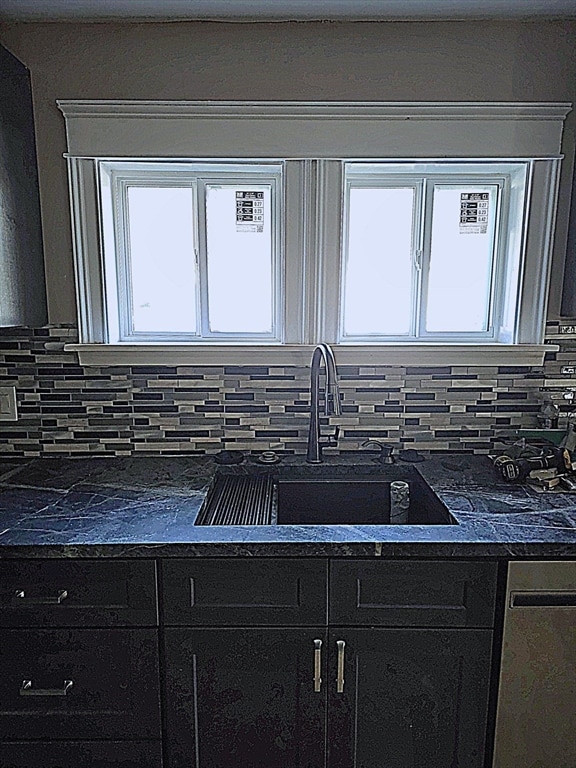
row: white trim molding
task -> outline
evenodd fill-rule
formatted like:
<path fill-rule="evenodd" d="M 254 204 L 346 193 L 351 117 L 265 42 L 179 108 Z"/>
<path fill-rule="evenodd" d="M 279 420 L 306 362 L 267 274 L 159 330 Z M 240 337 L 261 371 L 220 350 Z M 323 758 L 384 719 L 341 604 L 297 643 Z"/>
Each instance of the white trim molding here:
<path fill-rule="evenodd" d="M 158 158 L 219 157 L 225 145 L 236 158 L 390 158 L 551 157 L 559 154 L 563 122 L 571 107 L 569 103 L 526 103 L 426 102 L 422 103 L 388 102 L 373 103 L 357 102 L 260 102 L 60 100 L 56 103 L 65 116 L 69 155 L 76 157 L 154 157 Z M 356 150 L 350 155 L 351 144 Z"/>
<path fill-rule="evenodd" d="M 526 221 L 522 233 L 516 330 L 499 343 L 425 343 L 337 344 L 339 363 L 382 365 L 541 365 L 546 348 L 542 346 L 560 165 L 563 122 L 572 105 L 565 103 L 256 102 L 61 100 L 57 102 L 66 122 L 80 336 L 81 344 L 68 347 L 79 353 L 82 364 L 178 363 L 217 365 L 229 363 L 308 364 L 311 344 L 321 341 L 337 343 L 338 276 L 341 247 L 341 210 L 342 164 L 345 160 L 406 162 L 521 161 L 531 165 L 530 187 L 525 204 Z M 173 339 L 160 343 L 115 343 L 110 297 L 112 281 L 104 275 L 103 208 L 98 169 L 107 162 L 126 160 L 205 162 L 224 160 L 282 162 L 286 165 L 285 207 L 286 221 L 283 234 L 283 344 L 234 343 L 207 344 Z"/>
<path fill-rule="evenodd" d="M 144 344 L 127 344 L 67 344 L 64 351 L 77 353 L 80 364 L 85 366 L 146 365 L 191 365 L 214 366 L 237 365 L 308 366 L 314 345 L 226 345 Z M 392 344 L 386 345 L 336 345 L 334 349 L 337 364 L 360 366 L 518 366 L 541 366 L 546 353 L 558 351 L 559 346 L 554 344 L 532 345 L 482 344 Z"/>

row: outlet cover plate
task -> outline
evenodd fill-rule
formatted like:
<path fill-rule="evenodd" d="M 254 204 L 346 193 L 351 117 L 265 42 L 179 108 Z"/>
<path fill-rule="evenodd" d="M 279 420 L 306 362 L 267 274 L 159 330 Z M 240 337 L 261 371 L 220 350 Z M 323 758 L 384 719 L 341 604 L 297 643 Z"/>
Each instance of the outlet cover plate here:
<path fill-rule="evenodd" d="M 17 412 L 16 388 L 12 386 L 13 387 L 0 387 L 0 421 L 17 421 L 18 417 Z"/>

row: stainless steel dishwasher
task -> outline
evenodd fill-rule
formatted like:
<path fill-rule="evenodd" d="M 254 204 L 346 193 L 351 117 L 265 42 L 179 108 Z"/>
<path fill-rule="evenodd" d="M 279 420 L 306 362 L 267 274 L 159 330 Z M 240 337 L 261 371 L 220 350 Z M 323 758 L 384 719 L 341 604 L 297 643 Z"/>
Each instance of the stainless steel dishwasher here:
<path fill-rule="evenodd" d="M 576 561 L 539 561 L 535 562 L 511 562 L 509 566 L 504 624 L 504 632 L 493 768 L 576 768 Z"/>

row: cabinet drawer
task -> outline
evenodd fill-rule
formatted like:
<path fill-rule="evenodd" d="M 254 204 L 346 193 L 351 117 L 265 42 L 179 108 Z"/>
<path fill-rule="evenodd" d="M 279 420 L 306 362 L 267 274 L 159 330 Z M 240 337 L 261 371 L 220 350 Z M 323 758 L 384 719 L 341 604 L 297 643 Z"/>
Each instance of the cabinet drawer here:
<path fill-rule="evenodd" d="M 233 558 L 163 561 L 163 604 L 164 622 L 169 625 L 291 625 L 324 624 L 326 620 L 326 600 L 327 564 L 325 560 L 312 560 Z"/>
<path fill-rule="evenodd" d="M 157 624 L 155 561 L 120 561 L 28 560 L 28 561 L 0 561 L 0 627 L 33 627 L 140 626 L 153 626 Z"/>
<path fill-rule="evenodd" d="M 0 765 L 4 768 L 120 768 L 162 768 L 161 746 L 159 742 L 25 742 L 0 744 Z"/>
<path fill-rule="evenodd" d="M 157 631 L 150 629 L 114 630 L 3 630 L 0 648 L 0 740 L 57 739 L 154 739 L 160 737 Z"/>
<path fill-rule="evenodd" d="M 329 620 L 330 625 L 341 625 L 472 627 L 492 627 L 494 619 L 497 567 L 494 562 L 432 561 L 343 561 L 331 562 Z"/>

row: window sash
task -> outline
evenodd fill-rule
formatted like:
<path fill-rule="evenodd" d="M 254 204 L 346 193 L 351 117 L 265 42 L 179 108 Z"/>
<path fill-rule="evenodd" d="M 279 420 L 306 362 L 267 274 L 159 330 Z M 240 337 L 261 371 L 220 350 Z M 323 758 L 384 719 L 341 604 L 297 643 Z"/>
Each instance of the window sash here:
<path fill-rule="evenodd" d="M 521 291 L 521 277 L 518 272 L 526 244 L 525 237 L 510 236 L 508 225 L 510 219 L 517 221 L 519 226 L 525 219 L 528 212 L 529 182 L 532 165 L 530 161 L 491 162 L 463 161 L 431 161 L 422 162 L 346 162 L 344 172 L 344 224 L 342 240 L 342 259 L 341 278 L 343 287 L 340 295 L 341 317 L 345 315 L 346 283 L 350 189 L 358 186 L 380 188 L 412 185 L 418 192 L 417 203 L 414 207 L 412 240 L 414 244 L 413 249 L 412 323 L 409 334 L 388 334 L 375 332 L 360 334 L 346 333 L 342 322 L 339 328 L 337 339 L 340 343 L 432 342 L 471 342 L 510 341 L 510 316 L 516 313 Z M 486 330 L 481 331 L 427 331 L 426 323 L 429 288 L 434 189 L 448 186 L 479 187 L 487 185 L 497 188 L 497 209 L 491 225 L 493 238 L 492 267 L 489 282 L 489 301 Z"/>
<path fill-rule="evenodd" d="M 390 338 L 410 339 L 416 337 L 420 288 L 420 276 L 421 268 L 420 257 L 422 250 L 422 231 L 419 223 L 422 217 L 423 205 L 423 185 L 420 180 L 401 176 L 392 179 L 388 176 L 372 175 L 366 178 L 351 176 L 345 181 L 345 216 L 343 224 L 343 253 L 341 279 L 342 283 L 340 306 L 340 324 L 339 337 L 342 341 L 383 339 Z M 409 315 L 408 328 L 406 333 L 387 334 L 376 331 L 355 334 L 346 331 L 345 323 L 346 313 L 346 300 L 348 291 L 350 254 L 349 242 L 351 233 L 350 210 L 350 202 L 351 192 L 356 189 L 411 189 L 413 193 L 410 240 L 411 279 L 408 311 Z"/>
<path fill-rule="evenodd" d="M 120 161 L 102 161 L 98 163 L 99 175 L 100 208 L 102 213 L 102 271 L 103 275 L 107 339 L 123 342 L 156 341 L 180 342 L 193 341 L 199 343 L 217 340 L 279 342 L 282 338 L 282 324 L 281 320 L 283 276 L 281 247 L 283 236 L 282 191 L 283 163 L 244 163 L 218 162 L 187 163 Z M 210 330 L 206 222 L 206 188 L 211 185 L 257 187 L 270 189 L 270 307 L 271 329 L 264 332 L 219 332 Z M 195 265 L 196 281 L 189 288 L 195 297 L 196 313 L 195 331 L 139 331 L 134 328 L 132 318 L 133 294 L 129 232 L 128 189 L 137 187 L 182 188 L 189 186 L 192 191 L 192 214 L 194 223 L 190 246 Z"/>
<path fill-rule="evenodd" d="M 502 237 L 500 226 L 502 208 L 507 207 L 508 199 L 506 179 L 497 176 L 475 177 L 447 175 L 442 177 L 431 177 L 426 180 L 426 211 L 423 225 L 425 232 L 422 265 L 422 297 L 418 335 L 420 339 L 489 340 L 495 339 L 500 322 L 503 297 L 507 287 L 504 280 L 508 256 L 506 244 Z M 466 187 L 477 188 L 486 186 L 497 188 L 496 207 L 493 219 L 490 223 L 491 249 L 490 259 L 491 265 L 487 288 L 486 326 L 485 330 L 469 331 L 455 331 L 427 330 L 428 309 L 431 297 L 430 278 L 432 254 L 432 242 L 434 222 L 434 193 L 437 188 L 459 188 Z"/>
<path fill-rule="evenodd" d="M 161 339 L 167 336 L 196 339 L 200 334 L 199 317 L 200 312 L 198 263 L 197 258 L 197 229 L 198 213 L 196 201 L 196 186 L 193 180 L 185 180 L 161 178 L 157 179 L 118 180 L 119 193 L 115 203 L 118 217 L 116 223 L 116 271 L 118 282 L 117 288 L 118 296 L 117 302 L 120 332 L 120 340 L 125 341 L 141 339 Z M 135 187 L 160 189 L 181 188 L 190 187 L 191 193 L 193 227 L 190 245 L 190 258 L 194 271 L 194 277 L 189 287 L 196 309 L 194 326 L 196 330 L 182 331 L 167 331 L 139 330 L 134 327 L 134 306 L 135 302 L 134 289 L 133 250 L 131 238 L 129 191 Z M 109 273 L 113 259 L 110 259 Z"/>

